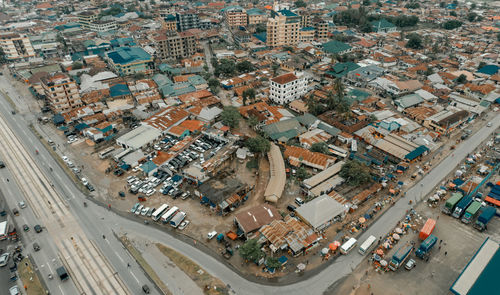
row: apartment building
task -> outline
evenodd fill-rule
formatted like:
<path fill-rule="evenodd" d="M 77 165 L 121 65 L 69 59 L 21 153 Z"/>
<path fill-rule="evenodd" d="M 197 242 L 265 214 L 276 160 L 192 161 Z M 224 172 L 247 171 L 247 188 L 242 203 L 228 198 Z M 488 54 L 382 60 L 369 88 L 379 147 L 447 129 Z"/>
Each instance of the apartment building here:
<path fill-rule="evenodd" d="M 198 14 L 190 12 L 182 12 L 176 14 L 177 26 L 178 31 L 183 31 L 195 28 L 199 28 L 200 26 L 200 22 Z"/>
<path fill-rule="evenodd" d="M 178 32 L 166 31 L 165 33 L 155 38 L 156 47 L 157 51 L 157 56 L 163 60 L 174 58 L 178 59 L 182 58 L 189 57 L 196 53 L 198 49 L 198 42 L 193 34 L 189 32 Z"/>
<path fill-rule="evenodd" d="M 306 79 L 302 78 L 298 78 L 294 73 L 288 73 L 271 79 L 269 97 L 272 101 L 278 104 L 284 104 L 289 103 L 294 100 L 298 99 L 306 93 L 307 89 L 307 83 Z"/>
<path fill-rule="evenodd" d="M 267 45 L 271 47 L 284 46 L 290 45 L 292 46 L 297 44 L 300 40 L 300 27 L 301 17 L 294 13 L 289 10 L 281 10 L 276 12 L 274 11 L 271 12 L 271 17 L 267 21 Z"/>
<path fill-rule="evenodd" d="M 261 9 L 257 8 L 251 8 L 246 11 L 247 15 L 248 23 L 248 25 L 256 25 L 258 24 L 265 23 L 267 19 L 267 15 L 266 12 Z"/>
<path fill-rule="evenodd" d="M 77 84 L 70 76 L 64 73 L 56 73 L 56 74 L 49 76 L 44 77 L 40 79 L 42 88 L 50 107 L 54 113 L 59 113 L 69 111 L 75 108 L 82 106 L 82 104 Z"/>
<path fill-rule="evenodd" d="M 78 22 L 83 28 L 87 28 L 87 30 L 90 26 L 90 24 L 98 20 L 98 14 L 96 11 L 92 11 L 88 10 L 90 11 L 84 11 L 78 14 Z"/>
<path fill-rule="evenodd" d="M 118 29 L 118 25 L 117 24 L 114 20 L 110 20 L 106 21 L 97 20 L 89 24 L 89 25 L 88 29 L 95 32 L 105 32 Z"/>
<path fill-rule="evenodd" d="M 107 52 L 106 55 L 106 59 L 115 72 L 121 76 L 130 75 L 138 73 L 151 74 L 154 67 L 153 57 L 140 47 L 118 47 L 115 51 Z"/>
<path fill-rule="evenodd" d="M 5 33 L 0 35 L 0 46 L 4 52 L 6 60 L 14 60 L 30 58 L 35 56 L 35 51 L 28 37 L 25 35 L 14 33 Z"/>
<path fill-rule="evenodd" d="M 162 25 L 162 29 L 169 31 L 177 31 L 177 20 L 175 15 L 171 14 L 167 14 L 163 16 L 162 17 L 163 20 Z"/>
<path fill-rule="evenodd" d="M 329 31 L 328 30 L 328 22 L 319 17 L 315 17 L 311 22 L 313 27 L 315 28 L 315 37 L 317 41 L 322 42 L 329 40 L 328 35 Z"/>
<path fill-rule="evenodd" d="M 229 7 L 224 10 L 225 18 L 225 20 L 228 26 L 231 27 L 246 26 L 247 24 L 247 20 L 248 20 L 246 11 L 241 7 L 237 6 L 232 6 L 234 7 Z"/>

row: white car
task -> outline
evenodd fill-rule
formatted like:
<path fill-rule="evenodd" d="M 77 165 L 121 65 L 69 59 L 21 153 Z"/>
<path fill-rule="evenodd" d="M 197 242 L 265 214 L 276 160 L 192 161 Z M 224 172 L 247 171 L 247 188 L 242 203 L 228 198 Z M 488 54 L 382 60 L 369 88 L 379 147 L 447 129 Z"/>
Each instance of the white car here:
<path fill-rule="evenodd" d="M 146 207 L 142 209 L 141 214 L 143 216 L 145 216 L 148 212 L 150 208 L 151 207 Z"/>
<path fill-rule="evenodd" d="M 9 295 L 17 295 L 21 294 L 20 291 L 19 287 L 16 284 L 14 287 L 13 285 L 10 289 L 9 287 Z"/>
<path fill-rule="evenodd" d="M 132 171 L 133 172 L 138 172 L 140 168 L 138 167 L 140 166 L 137 166 L 133 168 Z"/>
<path fill-rule="evenodd" d="M 62 158 L 64 162 L 68 162 L 69 160 L 70 159 L 66 156 L 62 156 Z"/>
<path fill-rule="evenodd" d="M 86 178 L 82 178 L 81 180 L 83 185 L 86 186 L 88 185 L 88 180 Z"/>
<path fill-rule="evenodd" d="M 207 236 L 209 238 L 207 239 L 211 239 L 213 238 L 217 235 L 217 231 L 211 231 L 213 232 L 209 232 Z"/>
<path fill-rule="evenodd" d="M 147 195 L 148 197 L 153 195 L 156 191 L 155 189 L 151 189 L 146 192 L 145 193 L 146 197 Z"/>
<path fill-rule="evenodd" d="M 139 215 L 141 213 L 144 206 L 142 205 L 141 205 L 136 209 L 135 214 L 135 215 Z"/>
<path fill-rule="evenodd" d="M 20 201 L 19 203 L 19 207 L 22 209 L 26 208 L 26 205 L 24 201 Z"/>
<path fill-rule="evenodd" d="M 182 230 L 188 226 L 190 222 L 189 220 L 185 220 L 187 221 L 183 221 L 179 226 L 178 229 L 181 230 Z"/>
<path fill-rule="evenodd" d="M 0 256 L 0 267 L 6 266 L 10 257 L 10 253 L 5 253 Z"/>

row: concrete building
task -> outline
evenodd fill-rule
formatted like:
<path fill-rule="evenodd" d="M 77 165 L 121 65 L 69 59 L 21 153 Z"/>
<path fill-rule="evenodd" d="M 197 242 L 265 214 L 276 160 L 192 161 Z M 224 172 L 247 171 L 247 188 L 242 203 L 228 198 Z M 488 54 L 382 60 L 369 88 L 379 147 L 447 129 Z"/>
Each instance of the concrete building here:
<path fill-rule="evenodd" d="M 35 51 L 29 39 L 26 35 L 23 35 L 15 33 L 6 33 L 4 34 L 0 34 L 0 46 L 4 52 L 6 60 L 13 60 L 30 58 L 35 56 Z"/>
<path fill-rule="evenodd" d="M 245 12 L 247 13 L 248 25 L 255 25 L 263 23 L 265 23 L 267 19 L 267 15 L 266 15 L 265 11 L 262 10 L 257 8 L 251 8 L 253 9 L 249 9 Z"/>
<path fill-rule="evenodd" d="M 155 39 L 156 44 L 157 56 L 163 60 L 173 58 L 178 59 L 182 58 L 189 57 L 196 53 L 198 48 L 198 43 L 195 37 L 192 33 L 188 32 L 167 32 L 167 34 L 159 36 Z"/>
<path fill-rule="evenodd" d="M 103 21 L 99 20 L 90 23 L 88 29 L 95 32 L 105 32 L 118 29 L 118 27 L 117 23 L 113 20 Z"/>
<path fill-rule="evenodd" d="M 271 16 L 267 21 L 267 45 L 271 47 L 284 46 L 290 45 L 292 46 L 297 44 L 300 40 L 300 27 L 301 17 L 294 13 L 289 10 L 281 10 L 277 12 L 272 11 Z"/>
<path fill-rule="evenodd" d="M 172 14 L 165 14 L 160 16 L 163 18 L 162 27 L 162 29 L 169 31 L 177 31 L 177 23 L 176 16 Z"/>
<path fill-rule="evenodd" d="M 283 104 L 288 103 L 294 100 L 298 99 L 306 93 L 307 84 L 306 79 L 302 78 L 298 78 L 294 73 L 288 73 L 271 79 L 270 88 L 270 99 L 274 102 L 278 104 Z"/>
<path fill-rule="evenodd" d="M 88 10 L 90 11 L 84 11 L 78 14 L 78 22 L 83 28 L 87 28 L 88 29 L 92 23 L 98 20 L 98 12 L 96 11 L 92 11 Z"/>
<path fill-rule="evenodd" d="M 193 13 L 189 12 L 182 12 L 176 14 L 177 26 L 178 31 L 183 31 L 195 28 L 199 28 L 200 26 L 200 22 L 198 14 Z"/>
<path fill-rule="evenodd" d="M 118 47 L 115 51 L 107 52 L 106 54 L 107 60 L 112 68 L 116 71 L 115 72 L 121 76 L 130 75 L 137 73 L 151 74 L 153 67 L 153 60 L 152 56 L 145 51 L 139 47 Z"/>
<path fill-rule="evenodd" d="M 241 7 L 237 6 L 232 6 L 234 7 L 229 7 L 224 10 L 225 18 L 225 20 L 228 26 L 231 27 L 246 26 L 247 24 L 247 15 L 246 10 Z"/>
<path fill-rule="evenodd" d="M 315 17 L 312 21 L 312 25 L 315 29 L 315 37 L 317 41 L 322 42 L 328 40 L 328 22 L 319 17 Z"/>
<path fill-rule="evenodd" d="M 59 113 L 68 111 L 78 107 L 82 106 L 79 91 L 76 82 L 68 75 L 64 73 L 58 73 L 51 76 L 47 76 L 40 79 L 42 88 L 45 94 L 47 100 L 51 108 L 55 113 Z"/>

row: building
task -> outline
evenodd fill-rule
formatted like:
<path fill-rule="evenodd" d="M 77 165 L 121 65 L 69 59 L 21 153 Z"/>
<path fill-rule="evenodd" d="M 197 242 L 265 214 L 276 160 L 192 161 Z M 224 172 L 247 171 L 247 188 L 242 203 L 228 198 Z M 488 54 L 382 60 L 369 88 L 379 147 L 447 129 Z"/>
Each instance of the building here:
<path fill-rule="evenodd" d="M 137 73 L 151 74 L 153 67 L 153 60 L 152 56 L 145 51 L 139 47 L 120 47 L 113 51 L 106 53 L 107 60 L 116 73 L 121 76 L 130 75 Z"/>
<path fill-rule="evenodd" d="M 226 24 L 230 27 L 246 26 L 247 24 L 247 15 L 246 10 L 239 6 L 233 6 L 225 9 L 224 10 Z"/>
<path fill-rule="evenodd" d="M 47 101 L 54 113 L 59 113 L 68 111 L 82 106 L 82 104 L 78 88 L 76 82 L 68 75 L 64 73 L 57 73 L 53 75 L 41 78 L 41 85 L 46 97 Z"/>
<path fill-rule="evenodd" d="M 241 231 L 247 239 L 248 236 L 258 230 L 263 226 L 269 224 L 275 220 L 281 220 L 281 216 L 278 210 L 274 206 L 267 204 L 261 204 L 247 210 L 240 212 L 235 215 L 234 222 L 240 232 Z"/>
<path fill-rule="evenodd" d="M 281 10 L 277 12 L 272 11 L 271 16 L 267 21 L 267 45 L 271 47 L 296 45 L 300 40 L 300 27 L 301 17 L 294 13 L 289 10 Z"/>
<path fill-rule="evenodd" d="M 178 59 L 182 58 L 189 57 L 196 53 L 198 48 L 198 43 L 193 33 L 187 32 L 178 32 L 167 31 L 165 35 L 162 35 L 155 38 L 156 44 L 157 56 L 163 60 L 173 58 Z"/>
<path fill-rule="evenodd" d="M 296 209 L 295 214 L 305 223 L 311 226 L 315 231 L 321 231 L 325 229 L 335 222 L 342 220 L 347 212 L 348 208 L 343 205 L 328 195 L 323 195 L 304 204 Z"/>
<path fill-rule="evenodd" d="M 352 51 L 352 47 L 345 43 L 339 41 L 333 40 L 326 43 L 322 44 L 323 50 L 325 53 L 330 54 L 342 55 L 348 53 Z"/>
<path fill-rule="evenodd" d="M 118 27 L 117 23 L 113 20 L 106 20 L 108 21 L 101 20 L 97 20 L 99 21 L 95 21 L 89 24 L 88 29 L 95 32 L 105 32 L 118 29 Z"/>
<path fill-rule="evenodd" d="M 90 11 L 84 11 L 79 14 L 78 15 L 78 23 L 84 28 L 85 28 L 89 29 L 90 25 L 91 24 L 96 21 L 98 20 L 98 12 L 88 10 Z"/>
<path fill-rule="evenodd" d="M 306 93 L 307 83 L 305 78 L 298 78 L 294 73 L 288 73 L 271 79 L 270 88 L 270 99 L 274 102 L 278 104 L 283 104 L 288 103 L 294 100 L 298 99 Z"/>
<path fill-rule="evenodd" d="M 319 17 L 315 17 L 312 21 L 312 25 L 315 29 L 315 36 L 316 40 L 320 41 L 325 41 L 329 39 L 328 36 L 328 26 L 329 26 L 328 22 Z"/>
<path fill-rule="evenodd" d="M 381 20 L 371 22 L 372 30 L 373 32 L 380 33 L 390 33 L 398 31 L 396 26 L 385 19 L 381 19 Z"/>
<path fill-rule="evenodd" d="M 258 8 L 251 8 L 246 11 L 247 15 L 248 25 L 255 25 L 263 23 L 267 20 L 267 17 L 266 12 Z"/>
<path fill-rule="evenodd" d="M 166 30 L 167 31 L 177 31 L 177 20 L 175 15 L 171 14 L 164 14 L 166 15 L 162 15 L 163 19 L 162 25 L 162 29 Z"/>
<path fill-rule="evenodd" d="M 200 26 L 200 22 L 198 14 L 193 13 L 189 12 L 182 12 L 176 14 L 177 26 L 178 31 L 183 31 L 195 28 L 199 28 Z"/>
<path fill-rule="evenodd" d="M 29 39 L 26 35 L 23 35 L 15 33 L 6 33 L 4 34 L 0 34 L 0 46 L 4 52 L 6 60 L 13 60 L 30 58 L 35 56 L 35 51 Z"/>

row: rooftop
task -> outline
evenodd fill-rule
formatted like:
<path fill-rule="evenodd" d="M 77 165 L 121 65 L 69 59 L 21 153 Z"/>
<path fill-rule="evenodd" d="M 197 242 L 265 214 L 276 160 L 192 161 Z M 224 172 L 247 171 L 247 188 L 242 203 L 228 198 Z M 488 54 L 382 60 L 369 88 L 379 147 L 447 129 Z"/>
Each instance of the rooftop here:
<path fill-rule="evenodd" d="M 141 62 L 147 62 L 152 61 L 152 56 L 146 52 L 146 51 L 139 47 L 119 47 L 114 51 L 108 52 L 107 55 L 115 64 L 125 65 L 127 64 Z"/>

